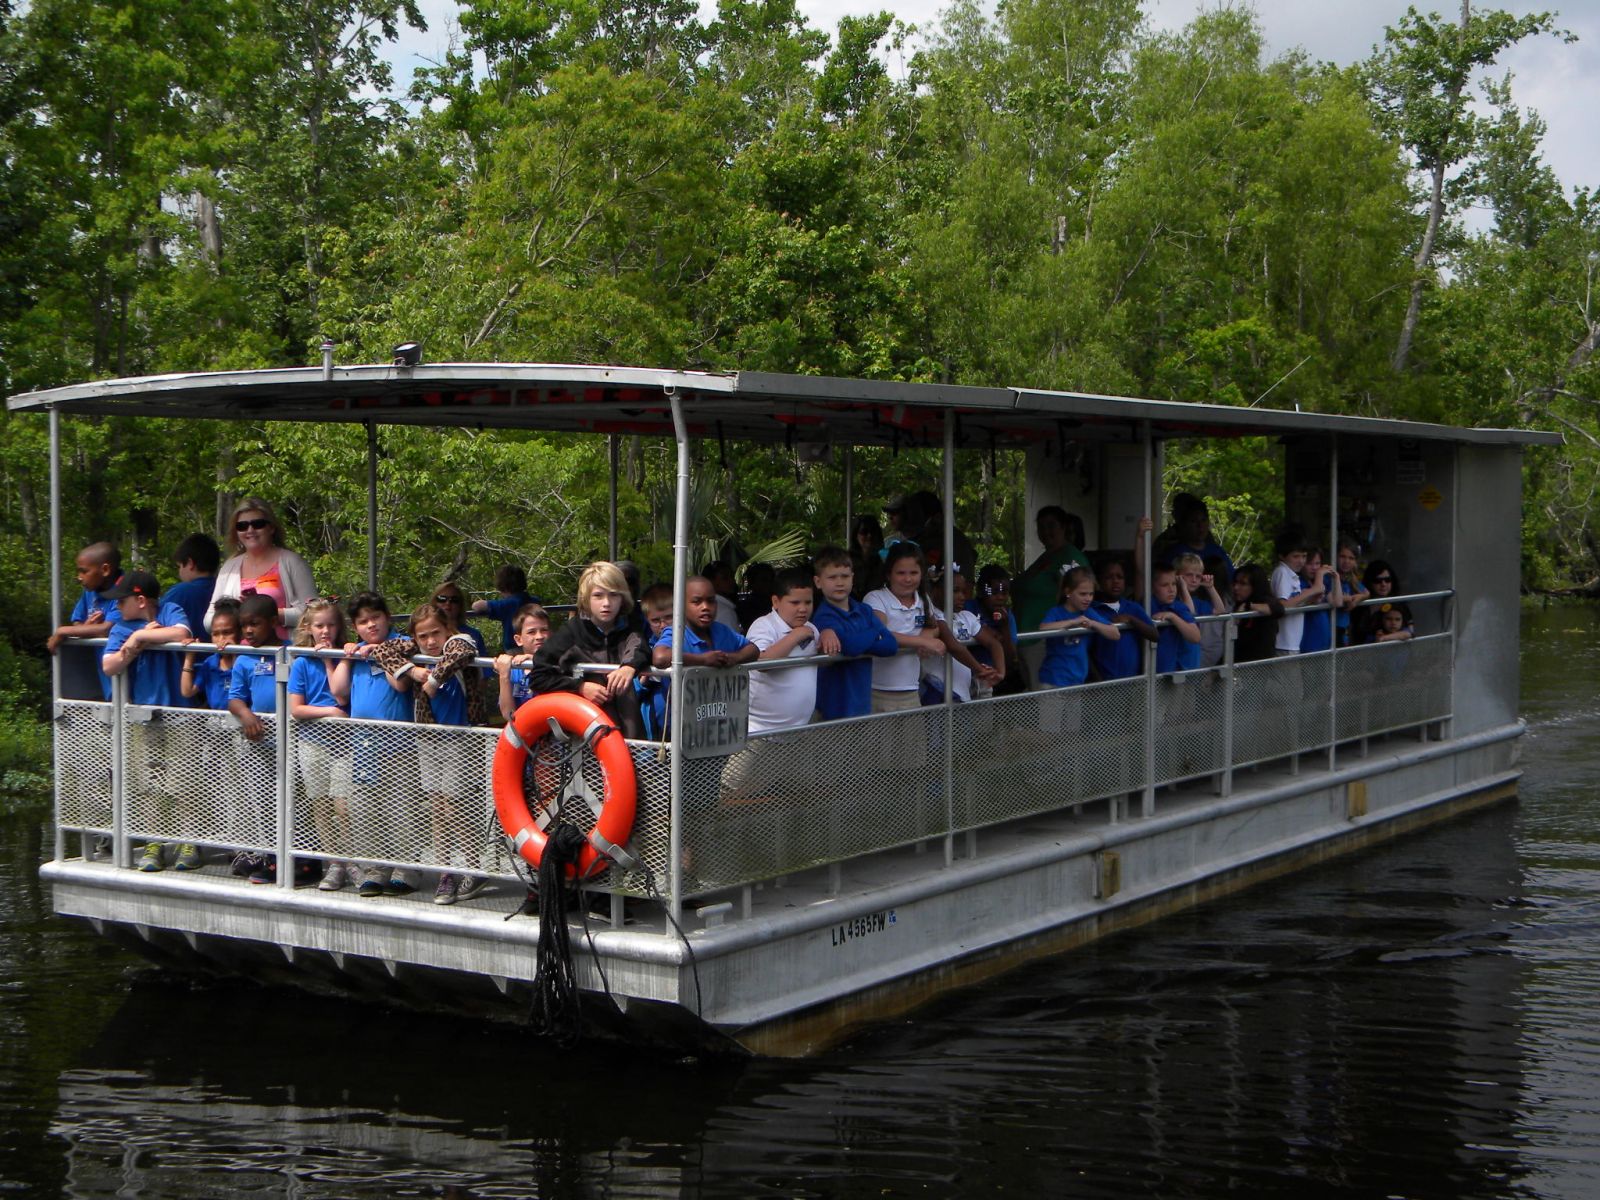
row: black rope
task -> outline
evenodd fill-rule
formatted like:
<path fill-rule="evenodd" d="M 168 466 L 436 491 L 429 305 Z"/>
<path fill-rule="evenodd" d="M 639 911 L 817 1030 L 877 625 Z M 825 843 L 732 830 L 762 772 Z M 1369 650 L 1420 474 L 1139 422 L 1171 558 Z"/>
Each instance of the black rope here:
<path fill-rule="evenodd" d="M 583 832 L 558 817 L 550 827 L 539 867 L 538 902 L 539 932 L 529 1020 L 537 1032 L 564 1047 L 574 1044 L 581 1032 L 581 1010 L 567 922 L 566 866 L 575 862 L 587 843 Z"/>
<path fill-rule="evenodd" d="M 522 857 L 509 837 L 501 836 L 514 870 L 529 889 L 523 903 L 504 920 L 521 915 L 537 916 L 540 924 L 530 1021 L 537 1032 L 552 1037 L 561 1047 L 573 1044 L 582 1028 L 566 913 L 576 899 L 585 938 L 607 997 L 614 1001 L 601 957 L 595 947 L 587 906 L 575 881 L 572 895 L 567 888 L 566 865 L 575 865 L 588 841 L 585 833 L 562 819 L 560 806 L 581 770 L 582 754 L 609 733 L 621 733 L 612 725 L 593 731 L 589 740 L 574 738 L 562 744 L 549 737 L 541 738 L 530 752 L 523 782 L 525 803 L 528 776 L 533 778 L 536 804 L 553 814 L 537 873 Z M 647 898 L 660 904 L 669 924 L 684 946 L 689 960 L 696 996 L 696 1017 L 703 1020 L 703 992 L 694 949 L 663 895 L 653 871 L 641 858 L 637 865 L 644 878 Z M 546 798 L 538 780 L 549 777 L 553 768 L 557 781 L 553 794 Z M 498 828 L 497 815 L 489 816 L 490 829 Z"/>

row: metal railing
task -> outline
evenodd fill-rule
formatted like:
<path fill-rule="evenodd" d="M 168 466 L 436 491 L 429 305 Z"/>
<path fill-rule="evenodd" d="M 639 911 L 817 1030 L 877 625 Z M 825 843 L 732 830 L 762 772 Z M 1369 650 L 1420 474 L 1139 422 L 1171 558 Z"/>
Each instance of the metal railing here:
<path fill-rule="evenodd" d="M 602 877 L 596 886 L 623 895 L 702 894 L 1093 801 L 1109 801 L 1108 819 L 1120 820 L 1127 797 L 1143 797 L 1143 812 L 1153 812 L 1155 788 L 1208 777 L 1227 795 L 1237 768 L 1325 753 L 1376 736 L 1450 720 L 1454 635 L 1447 631 L 1400 641 L 1235 664 L 1228 637 L 1223 662 L 1214 667 L 880 714 L 752 735 L 734 755 L 681 760 L 679 852 L 672 852 L 672 748 L 656 742 L 630 742 L 640 796 L 631 844 L 643 867 Z M 56 811 L 58 854 L 68 833 L 111 839 L 115 864 L 130 867 L 135 846 L 151 840 L 278 856 L 278 885 L 293 886 L 295 859 L 337 860 L 514 879 L 494 818 L 489 778 L 499 730 L 346 719 L 294 720 L 286 687 L 293 656 L 341 652 L 237 647 L 237 653 L 273 656 L 277 704 L 253 743 L 229 713 L 190 708 L 146 708 L 128 703 L 124 676 L 114 677 L 112 700 L 56 700 Z M 843 660 L 818 657 L 748 664 L 740 670 L 808 669 Z M 583 768 L 586 791 L 599 796 L 604 782 L 592 758 Z M 1413 604 L 1450 597 L 1438 591 L 1395 598 Z"/>

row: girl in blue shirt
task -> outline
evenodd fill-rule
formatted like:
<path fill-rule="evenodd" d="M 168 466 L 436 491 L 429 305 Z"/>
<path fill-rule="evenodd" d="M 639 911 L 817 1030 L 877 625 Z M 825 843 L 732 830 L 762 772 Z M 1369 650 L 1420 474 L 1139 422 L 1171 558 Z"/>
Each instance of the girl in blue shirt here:
<path fill-rule="evenodd" d="M 352 847 L 349 807 L 351 763 L 346 732 L 328 724 L 329 719 L 348 718 L 349 662 L 303 655 L 292 659 L 288 683 L 288 702 L 296 737 L 296 754 L 302 782 L 322 851 L 329 855 L 318 888 L 328 892 L 359 883 L 359 872 L 349 857 Z M 294 646 L 325 650 L 341 648 L 346 639 L 344 617 L 336 601 L 315 597 L 305 603 L 294 637 Z"/>
<path fill-rule="evenodd" d="M 1107 642 L 1116 642 L 1123 636 L 1117 626 L 1104 620 L 1093 610 L 1096 587 L 1095 577 L 1089 569 L 1080 566 L 1071 568 L 1062 576 L 1058 593 L 1058 605 L 1048 610 L 1040 626 L 1041 630 L 1085 629 L 1087 634 L 1051 639 L 1039 670 L 1040 689 L 1076 686 L 1087 681 L 1089 667 L 1088 646 L 1091 636 L 1097 636 Z"/>

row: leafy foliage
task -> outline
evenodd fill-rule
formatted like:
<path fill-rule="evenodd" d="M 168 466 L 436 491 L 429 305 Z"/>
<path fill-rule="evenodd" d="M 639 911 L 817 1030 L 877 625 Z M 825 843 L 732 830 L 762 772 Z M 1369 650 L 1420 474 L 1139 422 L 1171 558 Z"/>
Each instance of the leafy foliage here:
<path fill-rule="evenodd" d="M 1360 69 L 1342 71 L 1295 54 L 1266 63 L 1253 17 L 1226 5 L 1175 33 L 1148 33 L 1138 0 L 958 0 L 919 41 L 884 11 L 813 30 L 790 0 L 723 0 L 706 20 L 685 0 L 469 0 L 459 47 L 400 94 L 381 53 L 402 26 L 422 23 L 413 0 L 40 1 L 0 10 L 0 340 L 8 389 L 22 391 L 113 374 L 300 364 L 329 336 L 345 361 L 381 359 L 396 341 L 421 337 L 431 359 L 568 360 L 1059 387 L 1156 397 L 1561 429 L 1568 446 L 1528 456 L 1525 573 L 1538 586 L 1590 581 L 1600 570 L 1590 514 L 1600 468 L 1595 198 L 1565 189 L 1538 157 L 1543 126 L 1488 69 L 1519 40 L 1556 32 L 1552 17 L 1469 9 L 1465 25 L 1408 12 Z M 344 592 L 365 582 L 364 433 L 348 426 L 147 424 L 108 418 L 64 423 L 68 541 L 107 537 L 170 577 L 166 554 L 190 530 L 215 528 L 236 494 L 269 495 L 324 588 Z M 499 562 L 520 562 L 546 597 L 565 598 L 579 565 L 605 552 L 609 470 L 604 446 L 558 437 L 385 427 L 381 432 L 379 573 L 405 605 L 450 571 L 481 591 Z M 814 542 L 845 536 L 840 469 L 785 448 L 703 444 L 695 453 L 720 542 L 758 549 L 802 531 Z M 0 620 L 22 693 L 35 692 L 44 626 L 44 423 L 0 416 L 0 569 L 33 585 Z M 1239 444 L 1169 448 L 1168 485 L 1209 494 L 1229 550 L 1257 554 L 1283 500 L 1268 456 Z M 673 452 L 631 437 L 620 444 L 622 551 L 659 576 L 671 562 Z M 965 451 L 958 462 L 958 520 L 990 557 L 1018 562 L 1026 525 L 1019 455 Z M 865 448 L 853 456 L 860 504 L 936 483 L 936 455 Z M 1470 236 L 1456 219 L 1467 201 L 1492 209 L 1494 229 Z M 904 79 L 885 69 L 886 54 L 910 50 Z"/>

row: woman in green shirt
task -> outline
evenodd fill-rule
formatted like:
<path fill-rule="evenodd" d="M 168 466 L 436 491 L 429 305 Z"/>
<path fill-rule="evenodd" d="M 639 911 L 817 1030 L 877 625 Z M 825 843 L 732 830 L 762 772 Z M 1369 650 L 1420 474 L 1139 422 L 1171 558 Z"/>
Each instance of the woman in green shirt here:
<path fill-rule="evenodd" d="M 1080 547 L 1073 545 L 1069 534 L 1074 524 L 1081 529 L 1081 524 L 1061 507 L 1050 505 L 1040 509 L 1036 518 L 1037 535 L 1044 548 L 1041 554 L 1021 573 L 1014 577 L 1011 588 L 1017 625 L 1020 631 L 1036 631 L 1046 612 L 1055 604 L 1061 573 L 1075 565 L 1090 566 Z"/>

